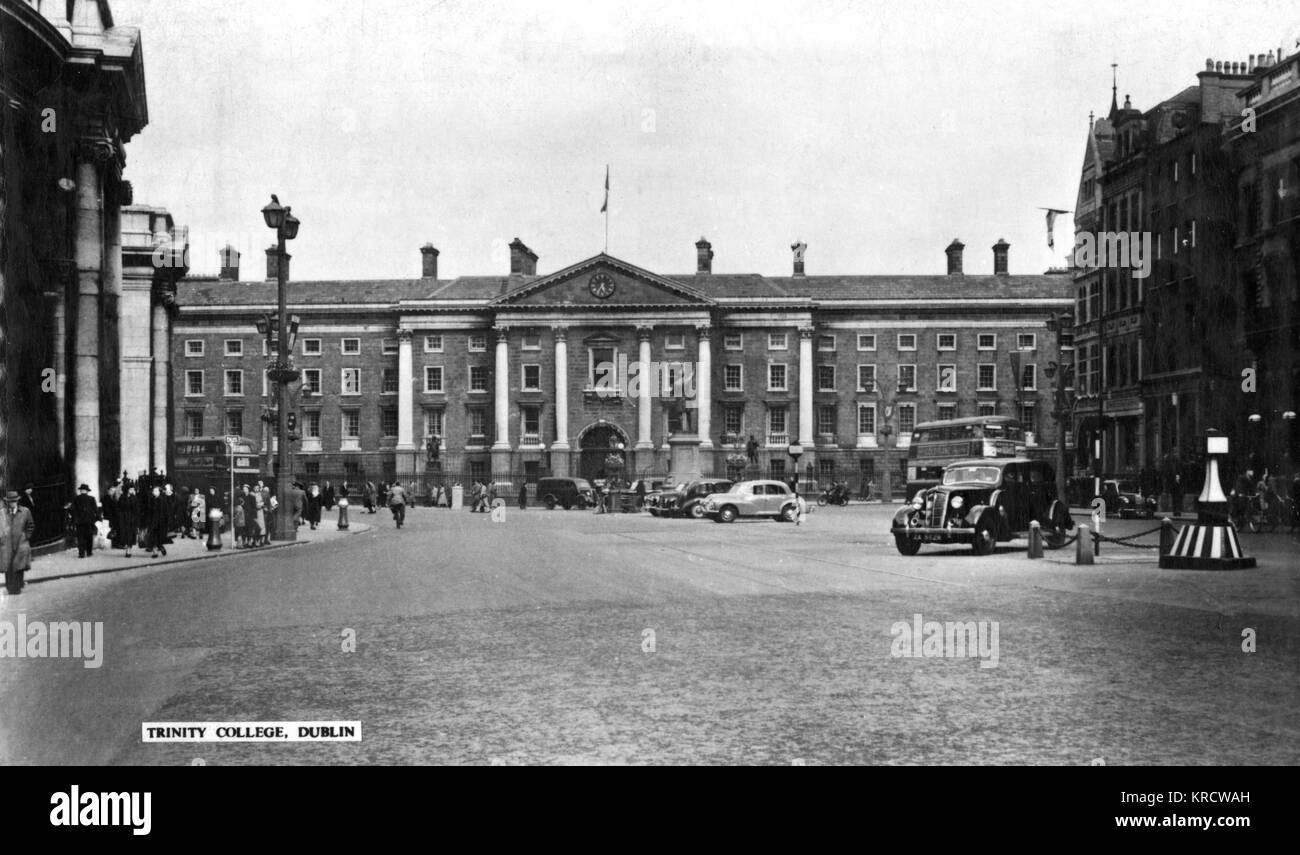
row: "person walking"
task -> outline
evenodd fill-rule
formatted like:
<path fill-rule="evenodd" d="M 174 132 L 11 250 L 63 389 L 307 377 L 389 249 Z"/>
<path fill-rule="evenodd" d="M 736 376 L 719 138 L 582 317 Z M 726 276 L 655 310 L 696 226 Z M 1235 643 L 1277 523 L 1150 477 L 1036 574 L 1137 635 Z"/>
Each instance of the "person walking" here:
<path fill-rule="evenodd" d="M 6 589 L 10 595 L 19 595 L 24 585 L 24 575 L 31 567 L 31 552 L 30 539 L 36 529 L 31 511 L 20 503 L 20 495 L 11 489 L 4 494 L 3 520 L 0 520 L 0 567 L 4 573 Z"/>
<path fill-rule="evenodd" d="M 118 502 L 116 509 L 117 517 L 115 523 L 120 545 L 125 548 L 125 557 L 131 557 L 131 551 L 139 537 L 140 521 L 140 502 L 134 484 L 131 484 Z"/>
<path fill-rule="evenodd" d="M 525 510 L 527 503 L 527 487 L 526 483 L 521 485 L 518 500 L 518 506 L 520 510 Z"/>
<path fill-rule="evenodd" d="M 322 506 L 325 511 L 330 511 L 334 507 L 336 498 L 331 482 L 327 480 L 324 482 L 322 490 Z"/>
<path fill-rule="evenodd" d="M 260 546 L 267 544 L 267 509 L 263 493 L 256 490 L 253 495 L 254 510 L 251 527 L 253 531 L 255 545 Z"/>
<path fill-rule="evenodd" d="M 78 494 L 73 501 L 73 522 L 75 527 L 79 559 L 92 556 L 94 546 L 95 524 L 100 518 L 99 506 L 91 494 L 89 486 L 83 483 L 78 487 Z"/>
<path fill-rule="evenodd" d="M 244 547 L 256 546 L 257 534 L 256 518 L 257 514 L 257 498 L 258 494 L 246 485 L 244 489 L 244 495 L 242 501 L 244 512 Z"/>
<path fill-rule="evenodd" d="M 646 494 L 645 482 L 644 478 L 637 481 L 636 492 L 636 507 L 639 512 L 643 508 Z"/>
<path fill-rule="evenodd" d="M 189 524 L 186 535 L 198 539 L 204 529 L 207 505 L 207 501 L 202 491 L 196 487 L 190 492 L 189 505 Z"/>
<path fill-rule="evenodd" d="M 373 481 L 366 480 L 363 489 L 363 501 L 366 512 L 373 514 L 376 513 L 376 487 Z"/>
<path fill-rule="evenodd" d="M 35 504 L 34 495 L 34 485 L 28 482 L 24 488 L 23 492 L 19 499 L 19 505 L 28 509 L 32 514 L 34 519 Z"/>
<path fill-rule="evenodd" d="M 171 542 L 170 534 L 171 508 L 166 496 L 161 488 L 153 486 L 151 494 L 146 525 L 148 530 L 148 545 L 151 551 L 150 558 L 157 558 L 160 551 L 164 557 L 166 553 L 166 545 Z"/>
<path fill-rule="evenodd" d="M 390 487 L 388 502 L 397 528 L 401 528 L 404 522 L 406 509 L 407 495 L 406 489 L 398 481 Z"/>
<path fill-rule="evenodd" d="M 117 506 L 122 496 L 120 481 L 114 481 L 105 493 L 102 502 L 102 519 L 109 523 L 108 537 L 111 550 L 121 547 L 121 537 L 117 527 Z"/>
<path fill-rule="evenodd" d="M 291 506 L 289 510 L 295 530 L 300 527 L 303 521 L 303 514 L 306 496 L 303 485 L 299 482 L 294 481 L 292 485 L 290 493 L 290 498 Z"/>
<path fill-rule="evenodd" d="M 315 530 L 321 519 L 322 499 L 319 485 L 312 483 L 309 487 L 304 502 L 304 516 L 306 521 L 310 526 L 311 530 Z"/>

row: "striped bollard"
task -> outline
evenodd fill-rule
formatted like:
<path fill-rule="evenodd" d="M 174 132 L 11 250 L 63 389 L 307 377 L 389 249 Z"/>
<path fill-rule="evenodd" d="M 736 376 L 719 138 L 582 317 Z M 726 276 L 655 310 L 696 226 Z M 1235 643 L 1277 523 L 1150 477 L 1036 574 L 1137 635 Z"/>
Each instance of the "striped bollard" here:
<path fill-rule="evenodd" d="M 1090 527 L 1085 524 L 1080 524 L 1077 529 L 1076 552 L 1076 565 L 1094 565 L 1093 547 Z"/>

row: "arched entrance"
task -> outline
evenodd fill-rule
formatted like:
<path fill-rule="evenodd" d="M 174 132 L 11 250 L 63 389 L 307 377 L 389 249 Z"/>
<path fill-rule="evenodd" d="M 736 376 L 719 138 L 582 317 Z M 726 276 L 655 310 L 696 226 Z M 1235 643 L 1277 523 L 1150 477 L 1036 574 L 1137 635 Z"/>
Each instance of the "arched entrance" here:
<path fill-rule="evenodd" d="M 627 434 L 615 425 L 607 422 L 598 422 L 586 428 L 579 438 L 580 457 L 579 476 L 589 480 L 604 479 L 616 476 L 624 479 L 630 452 Z M 624 466 L 615 468 L 609 466 L 607 459 L 612 454 L 620 454 L 624 460 Z"/>

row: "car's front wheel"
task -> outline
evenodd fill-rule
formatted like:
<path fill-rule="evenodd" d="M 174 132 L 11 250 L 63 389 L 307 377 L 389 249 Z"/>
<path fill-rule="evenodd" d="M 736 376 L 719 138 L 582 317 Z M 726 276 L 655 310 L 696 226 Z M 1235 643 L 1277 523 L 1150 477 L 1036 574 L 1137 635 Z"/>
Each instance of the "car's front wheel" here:
<path fill-rule="evenodd" d="M 827 505 L 829 500 L 825 494 L 820 494 L 817 500 L 818 507 L 823 507 Z"/>
<path fill-rule="evenodd" d="M 697 503 L 691 506 L 689 514 L 693 519 L 700 519 L 705 516 L 705 512 L 701 503 Z"/>
<path fill-rule="evenodd" d="M 905 556 L 913 556 L 917 554 L 921 546 L 921 542 L 917 540 L 902 534 L 895 534 L 896 547 L 901 554 Z"/>
<path fill-rule="evenodd" d="M 972 542 L 972 547 L 975 553 L 982 556 L 992 554 L 995 548 L 996 540 L 994 533 L 990 525 L 986 522 L 982 522 L 977 525 Z"/>
<path fill-rule="evenodd" d="M 789 505 L 782 509 L 781 513 L 778 517 L 779 520 L 787 522 L 796 522 L 798 515 L 797 507 L 793 505 Z"/>
<path fill-rule="evenodd" d="M 716 520 L 721 523 L 730 523 L 734 522 L 738 515 L 736 509 L 731 506 L 725 506 L 717 512 Z"/>
<path fill-rule="evenodd" d="M 558 503 L 556 499 L 553 495 L 547 495 L 544 499 L 545 507 L 549 510 L 554 510 Z"/>

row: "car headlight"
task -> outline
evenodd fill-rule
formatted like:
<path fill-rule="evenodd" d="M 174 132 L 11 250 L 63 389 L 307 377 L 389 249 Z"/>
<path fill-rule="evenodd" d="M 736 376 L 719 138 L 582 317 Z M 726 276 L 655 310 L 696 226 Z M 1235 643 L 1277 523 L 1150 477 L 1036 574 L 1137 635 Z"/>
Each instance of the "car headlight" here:
<path fill-rule="evenodd" d="M 924 498 L 922 494 L 918 493 L 914 498 L 912 502 L 912 506 L 918 510 L 923 508 L 925 503 Z"/>
<path fill-rule="evenodd" d="M 951 501 L 951 506 L 955 509 L 960 509 L 964 504 L 964 500 L 962 496 L 954 496 Z"/>

